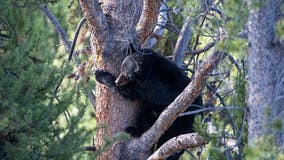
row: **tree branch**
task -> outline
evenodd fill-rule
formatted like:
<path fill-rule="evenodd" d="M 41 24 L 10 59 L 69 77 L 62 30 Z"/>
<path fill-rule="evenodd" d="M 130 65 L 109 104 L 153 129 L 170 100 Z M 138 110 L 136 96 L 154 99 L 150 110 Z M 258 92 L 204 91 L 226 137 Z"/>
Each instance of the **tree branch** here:
<path fill-rule="evenodd" d="M 192 115 L 195 114 L 203 112 L 208 111 L 212 112 L 213 110 L 213 112 L 223 110 L 243 110 L 247 109 L 243 107 L 231 106 L 231 107 L 229 106 L 227 107 L 209 107 L 203 108 L 193 111 L 185 112 L 180 114 L 179 117 Z"/>
<path fill-rule="evenodd" d="M 216 42 L 212 42 L 208 43 L 205 47 L 201 49 L 188 52 L 189 53 L 193 55 L 197 55 L 201 53 L 205 52 L 212 48 L 214 45 L 215 47 Z"/>
<path fill-rule="evenodd" d="M 58 20 L 52 13 L 45 4 L 39 4 L 39 7 L 41 10 L 53 25 L 60 38 L 62 41 L 65 48 L 69 53 L 70 51 L 70 47 L 71 45 L 67 38 L 66 32 L 65 31 L 61 25 L 60 24 Z"/>
<path fill-rule="evenodd" d="M 86 19 L 84 16 L 80 21 L 76 29 L 74 38 L 71 45 L 71 48 L 68 59 L 68 62 L 70 62 L 73 56 L 73 54 L 76 43 L 79 33 L 80 30 Z"/>
<path fill-rule="evenodd" d="M 163 35 L 165 30 L 165 26 L 168 20 L 167 11 L 168 13 L 168 7 L 166 3 L 166 0 L 161 0 L 162 2 L 159 13 L 158 19 L 156 25 L 154 29 L 153 34 L 149 40 L 145 43 L 144 41 L 144 46 L 147 48 L 153 48 Z"/>
<path fill-rule="evenodd" d="M 146 40 L 150 35 L 151 35 L 156 24 L 159 13 L 160 5 L 161 7 L 162 0 L 144 0 L 144 3 L 143 10 L 136 28 L 139 39 L 142 45 Z"/>
<path fill-rule="evenodd" d="M 165 159 L 179 151 L 180 151 L 187 148 L 193 148 L 205 145 L 207 143 L 196 133 L 191 133 L 189 134 L 185 134 L 172 138 L 165 143 L 148 158 L 147 160 L 161 160 Z"/>
<path fill-rule="evenodd" d="M 92 32 L 92 33 L 96 39 L 96 42 L 97 46 L 104 46 L 105 41 L 106 41 L 109 34 L 109 27 L 105 16 L 103 13 L 102 9 L 99 4 L 97 0 L 80 0 L 80 4 L 83 11 L 84 15 L 86 18 L 88 24 Z"/>
<path fill-rule="evenodd" d="M 187 17 L 184 24 L 183 25 L 182 29 L 178 38 L 174 51 L 174 55 L 173 59 L 176 64 L 180 67 L 182 67 L 185 56 L 185 53 L 188 47 L 188 43 L 190 42 L 192 34 L 192 32 L 190 28 L 190 19 L 191 18 Z"/>

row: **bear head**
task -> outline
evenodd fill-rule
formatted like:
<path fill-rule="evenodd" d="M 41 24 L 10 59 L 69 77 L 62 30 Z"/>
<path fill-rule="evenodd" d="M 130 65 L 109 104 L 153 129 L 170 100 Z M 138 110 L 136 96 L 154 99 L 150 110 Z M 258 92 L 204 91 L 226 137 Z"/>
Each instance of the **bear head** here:
<path fill-rule="evenodd" d="M 135 54 L 128 55 L 123 61 L 121 65 L 120 72 L 119 76 L 116 78 L 115 82 L 117 86 L 123 86 L 127 84 L 136 80 L 141 74 L 143 70 L 143 54 L 139 53 L 133 53 Z"/>

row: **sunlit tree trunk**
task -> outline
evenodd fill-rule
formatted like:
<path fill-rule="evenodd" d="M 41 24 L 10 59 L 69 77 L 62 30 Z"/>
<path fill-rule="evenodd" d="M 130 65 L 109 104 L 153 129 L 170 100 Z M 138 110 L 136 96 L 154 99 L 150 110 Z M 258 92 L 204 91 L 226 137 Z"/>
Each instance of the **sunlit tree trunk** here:
<path fill-rule="evenodd" d="M 250 14 L 249 15 L 248 25 L 249 29 L 248 37 L 249 45 L 248 68 L 248 85 L 247 92 L 248 98 L 247 100 L 250 112 L 248 119 L 248 123 L 249 127 L 248 132 L 248 140 L 250 144 L 266 133 L 271 127 L 267 125 L 269 118 L 269 113 L 272 109 L 272 105 L 273 95 L 275 87 L 276 77 L 276 70 L 278 65 L 280 61 L 280 55 L 277 51 L 276 44 L 274 43 L 275 37 L 275 26 L 278 16 L 281 0 L 273 0 L 261 1 L 249 0 L 248 2 Z"/>
<path fill-rule="evenodd" d="M 135 36 L 135 25 L 138 21 L 142 10 L 142 0 L 103 0 L 99 6 L 98 1 L 88 0 L 81 0 L 80 3 L 92 32 L 91 39 L 92 52 L 96 54 L 95 63 L 97 69 L 103 69 L 108 71 L 115 75 L 118 75 L 121 63 L 125 55 L 122 49 L 126 48 L 126 44 L 130 43 Z M 125 128 L 134 122 L 135 111 L 137 110 L 137 106 L 135 102 L 126 101 L 125 99 L 110 91 L 104 86 L 97 83 L 96 88 L 96 112 L 97 126 L 104 125 L 103 129 L 98 129 L 96 135 L 95 144 L 97 148 L 103 146 L 105 142 L 105 138 L 110 138 L 119 132 L 123 132 Z M 121 143 L 117 143 L 96 159 L 100 160 L 119 159 L 120 152 L 122 147 Z"/>

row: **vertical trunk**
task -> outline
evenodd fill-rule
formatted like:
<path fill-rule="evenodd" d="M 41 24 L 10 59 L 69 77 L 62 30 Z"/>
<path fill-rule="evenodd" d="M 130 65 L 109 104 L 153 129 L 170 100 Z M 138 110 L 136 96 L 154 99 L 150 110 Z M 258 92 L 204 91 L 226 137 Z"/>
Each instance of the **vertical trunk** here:
<path fill-rule="evenodd" d="M 152 28 L 156 24 L 159 8 L 161 1 L 144 0 L 80 0 L 80 4 L 87 21 L 91 34 L 91 46 L 92 52 L 97 55 L 95 59 L 96 69 L 106 70 L 116 76 L 118 75 L 121 63 L 125 56 L 127 45 L 130 43 L 138 44 L 143 43 L 145 38 L 152 32 Z M 110 91 L 103 85 L 97 84 L 96 87 L 96 110 L 97 126 L 103 125 L 107 128 L 98 129 L 95 142 L 96 148 L 103 147 L 105 138 L 110 138 L 119 132 L 123 132 L 126 127 L 133 125 L 136 115 L 140 105 L 138 102 L 130 102 L 121 97 L 117 94 Z M 126 144 L 122 142 L 118 142 L 98 157 L 99 160 L 118 159 L 130 159 L 128 158 L 122 158 L 128 156 L 127 152 L 130 151 L 126 148 Z M 137 33 L 135 26 L 139 26 L 139 32 Z M 142 16 L 140 18 L 143 6 L 144 8 Z"/>
<path fill-rule="evenodd" d="M 131 42 L 135 37 L 135 25 L 138 20 L 142 10 L 142 0 L 132 1 L 134 0 L 103 0 L 101 6 L 102 10 L 107 20 L 109 32 L 107 36 L 110 38 L 105 37 L 105 42 L 102 47 L 97 35 L 94 35 L 99 33 L 93 33 L 91 40 L 92 49 L 96 54 L 96 68 L 106 70 L 115 75 L 118 75 L 121 63 L 125 55 L 123 51 L 127 44 Z M 128 101 L 116 94 L 110 91 L 104 86 L 97 83 L 96 88 L 96 95 L 97 99 L 96 104 L 96 112 L 97 124 L 98 126 L 103 124 L 107 128 L 97 130 L 95 142 L 96 147 L 101 147 L 104 143 L 104 138 L 109 138 L 120 132 L 123 132 L 125 128 L 134 123 L 135 112 L 137 111 L 137 103 Z M 118 142 L 96 159 L 101 160 L 119 159 L 121 153 L 121 149 L 123 149 L 122 143 Z"/>
<path fill-rule="evenodd" d="M 279 63 L 280 58 L 273 43 L 274 39 L 274 31 L 275 23 L 277 19 L 277 14 L 281 5 L 281 0 L 269 0 L 261 2 L 257 4 L 252 0 L 248 1 L 250 11 L 249 16 L 249 38 L 248 36 L 249 44 L 248 69 L 248 88 L 247 92 L 248 98 L 248 104 L 250 111 L 250 115 L 248 118 L 248 123 L 249 127 L 248 134 L 248 140 L 250 144 L 265 133 L 266 127 L 264 129 L 265 121 L 269 119 L 266 113 L 267 111 L 271 110 L 273 96 L 273 92 L 275 85 L 275 80 L 276 68 Z"/>

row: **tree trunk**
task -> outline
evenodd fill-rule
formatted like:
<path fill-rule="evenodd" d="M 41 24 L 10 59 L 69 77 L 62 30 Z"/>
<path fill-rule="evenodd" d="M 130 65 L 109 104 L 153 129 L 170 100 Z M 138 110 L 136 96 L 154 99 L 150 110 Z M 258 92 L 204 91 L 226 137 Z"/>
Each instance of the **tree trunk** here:
<path fill-rule="evenodd" d="M 278 16 L 281 0 L 272 0 L 262 1 L 257 4 L 253 0 L 249 0 L 248 3 L 250 12 L 249 15 L 248 26 L 249 24 L 249 33 L 248 37 L 249 45 L 248 68 L 248 88 L 247 92 L 248 98 L 248 105 L 250 112 L 248 119 L 248 123 L 249 127 L 248 132 L 248 140 L 249 144 L 250 144 L 266 133 L 267 129 L 265 126 L 269 118 L 268 111 L 271 111 L 272 105 L 273 94 L 275 86 L 276 68 L 278 66 L 280 59 L 280 55 L 277 51 L 275 46 L 273 43 L 275 39 L 275 32 L 274 30 L 276 21 Z"/>
<path fill-rule="evenodd" d="M 108 71 L 114 75 L 118 75 L 121 63 L 126 54 L 123 52 L 126 47 L 136 36 L 135 26 L 137 23 L 141 14 L 143 4 L 142 0 L 107 0 L 101 1 L 99 6 L 98 1 L 88 0 L 80 0 L 81 6 L 86 18 L 91 31 L 91 42 L 92 52 L 96 54 L 95 63 L 97 69 L 103 69 Z M 98 129 L 96 134 L 95 143 L 96 148 L 102 147 L 105 143 L 104 139 L 113 137 L 116 134 L 124 131 L 124 129 L 134 123 L 134 118 L 138 107 L 137 103 L 128 101 L 116 94 L 110 91 L 104 86 L 97 83 L 96 86 L 96 112 L 97 126 L 104 125 L 103 129 Z M 111 147 L 111 148 L 104 152 L 96 159 L 101 160 L 118 159 L 122 148 L 122 143 L 118 142 Z"/>

